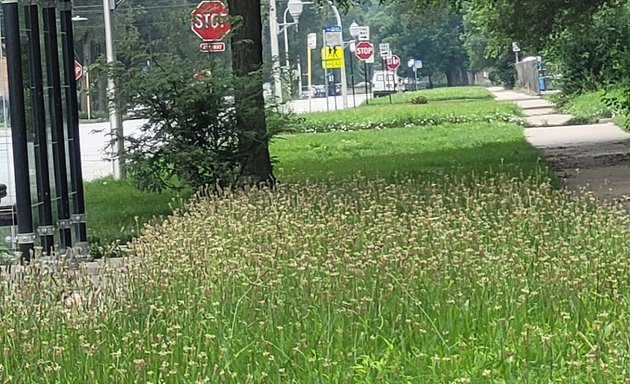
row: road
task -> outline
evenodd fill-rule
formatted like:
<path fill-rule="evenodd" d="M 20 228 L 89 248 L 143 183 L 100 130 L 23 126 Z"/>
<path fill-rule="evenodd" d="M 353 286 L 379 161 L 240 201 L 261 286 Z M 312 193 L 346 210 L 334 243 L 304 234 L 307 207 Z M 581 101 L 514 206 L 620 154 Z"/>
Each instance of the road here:
<path fill-rule="evenodd" d="M 112 164 L 108 159 L 106 151 L 110 141 L 109 122 L 100 123 L 81 123 L 80 128 L 81 133 L 82 165 L 84 180 L 89 181 L 108 176 L 112 174 Z M 7 184 L 8 196 L 2 200 L 0 205 L 7 205 L 15 202 L 15 195 L 11 139 L 7 129 L 0 128 L 0 183 Z M 341 96 L 325 98 L 316 98 L 309 100 L 297 100 L 289 103 L 289 109 L 293 112 L 298 114 L 312 112 L 334 111 L 342 108 L 342 100 Z M 124 124 L 124 131 L 126 136 L 136 134 L 147 120 L 126 120 Z M 365 101 L 365 95 L 357 94 L 355 98 L 350 94 L 348 99 L 349 107 L 358 106 Z M 34 164 L 32 145 L 29 149 L 30 157 L 30 165 Z M 34 191 L 35 175 L 34 170 L 31 170 L 31 179 Z"/>

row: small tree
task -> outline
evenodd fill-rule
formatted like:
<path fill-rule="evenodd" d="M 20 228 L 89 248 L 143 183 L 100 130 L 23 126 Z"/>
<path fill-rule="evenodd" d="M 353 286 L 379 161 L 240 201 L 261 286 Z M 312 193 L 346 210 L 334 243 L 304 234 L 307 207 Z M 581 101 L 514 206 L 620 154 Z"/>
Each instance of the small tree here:
<path fill-rule="evenodd" d="M 240 184 L 252 158 L 251 144 L 243 145 L 244 138 L 251 137 L 247 127 L 241 123 L 242 116 L 248 114 L 247 106 L 243 105 L 236 109 L 234 99 L 234 89 L 239 87 L 241 79 L 234 78 L 225 70 L 214 68 L 210 70 L 196 70 L 184 59 L 171 53 L 153 57 L 145 68 L 127 69 L 124 79 L 129 104 L 140 107 L 147 120 L 139 132 L 127 138 L 128 146 L 129 172 L 140 188 L 154 190 L 169 188 L 191 187 L 197 189 L 208 185 L 221 187 Z M 271 131 L 257 136 L 256 141 L 264 143 L 265 148 L 272 135 Z"/>

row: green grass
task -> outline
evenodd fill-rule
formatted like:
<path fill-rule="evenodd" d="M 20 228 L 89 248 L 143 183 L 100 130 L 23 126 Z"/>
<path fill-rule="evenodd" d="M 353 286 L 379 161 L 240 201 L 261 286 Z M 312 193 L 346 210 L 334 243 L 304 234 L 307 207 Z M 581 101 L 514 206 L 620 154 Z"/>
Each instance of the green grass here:
<path fill-rule="evenodd" d="M 530 174 L 538 168 L 538 154 L 524 140 L 521 126 L 505 123 L 467 123 L 382 130 L 293 135 L 275 141 L 270 150 L 279 159 L 276 168 L 279 179 L 290 182 L 300 182 L 308 180 L 344 179 L 359 173 L 370 178 L 382 178 L 391 179 L 396 175 L 409 175 L 423 179 L 438 179 L 445 174 L 454 175 L 466 175 L 500 169 L 517 177 L 522 170 Z"/>
<path fill-rule="evenodd" d="M 436 125 L 448 123 L 487 122 L 520 122 L 521 111 L 514 104 L 499 104 L 492 100 L 477 100 L 473 102 L 449 102 L 443 101 L 420 105 L 404 104 L 365 106 L 360 108 L 344 110 L 333 112 L 322 112 L 306 114 L 300 116 L 303 120 L 296 129 L 300 132 L 316 132 L 349 131 L 365 129 L 377 129 L 394 128 L 417 125 Z"/>
<path fill-rule="evenodd" d="M 601 90 L 592 92 L 587 92 L 567 99 L 566 96 L 557 96 L 565 99 L 560 104 L 559 111 L 566 113 L 571 114 L 577 122 L 589 124 L 594 123 L 603 118 L 608 118 L 615 117 L 617 123 L 624 121 L 619 116 L 619 112 L 607 104 L 604 99 L 609 98 L 615 99 L 623 96 L 620 91 L 612 89 L 608 91 Z"/>
<path fill-rule="evenodd" d="M 492 94 L 484 87 L 468 86 L 470 87 L 460 87 L 438 88 L 431 89 L 414 92 L 403 92 L 392 95 L 392 102 L 396 104 L 403 104 L 410 103 L 411 99 L 421 95 L 426 97 L 430 102 L 445 101 L 459 101 L 482 100 L 492 100 L 493 98 Z M 369 101 L 370 104 L 377 105 L 390 104 L 389 97 L 381 97 Z"/>
<path fill-rule="evenodd" d="M 277 191 L 255 190 L 193 200 L 185 209 L 147 227 L 131 246 L 122 266 L 101 269 L 96 278 L 64 269 L 53 275 L 34 268 L 25 271 L 21 285 L 1 284 L 2 312 L 0 322 L 0 382 L 52 383 L 451 383 L 624 383 L 630 368 L 630 257 L 630 221 L 624 209 L 602 204 L 586 192 L 577 196 L 556 188 L 534 150 L 525 144 L 519 125 L 477 122 L 368 131 L 292 135 L 271 146 L 278 159 L 278 174 L 282 181 Z M 120 185 L 122 200 L 126 186 Z"/>
<path fill-rule="evenodd" d="M 92 251 L 96 256 L 100 256 L 110 244 L 115 243 L 125 244 L 138 234 L 141 227 L 150 220 L 171 214 L 173 209 L 182 206 L 183 201 L 177 193 L 168 191 L 160 193 L 138 191 L 130 182 L 123 182 L 115 181 L 111 178 L 105 178 L 85 183 L 86 209 L 89 215 L 88 220 L 88 236 L 92 247 Z M 182 198 L 190 197 L 190 193 L 185 193 Z"/>

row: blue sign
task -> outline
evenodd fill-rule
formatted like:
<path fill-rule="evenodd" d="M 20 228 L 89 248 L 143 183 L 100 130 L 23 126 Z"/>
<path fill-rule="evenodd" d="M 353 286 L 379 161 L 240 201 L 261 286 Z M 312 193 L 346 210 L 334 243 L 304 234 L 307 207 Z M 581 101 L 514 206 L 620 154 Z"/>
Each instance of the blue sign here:
<path fill-rule="evenodd" d="M 326 26 L 324 29 L 325 32 L 342 32 L 342 28 L 339 26 L 333 25 L 335 26 Z"/>

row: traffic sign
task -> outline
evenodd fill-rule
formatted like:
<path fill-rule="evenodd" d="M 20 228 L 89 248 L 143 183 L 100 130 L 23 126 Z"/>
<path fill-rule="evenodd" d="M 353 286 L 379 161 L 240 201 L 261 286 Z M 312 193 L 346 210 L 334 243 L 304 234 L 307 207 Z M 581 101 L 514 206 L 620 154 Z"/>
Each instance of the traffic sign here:
<path fill-rule="evenodd" d="M 321 52 L 322 60 L 322 67 L 325 69 L 335 69 L 344 68 L 344 51 L 342 47 L 323 47 Z"/>
<path fill-rule="evenodd" d="M 196 8 L 192 11 L 192 22 L 191 29 L 198 37 L 204 41 L 222 41 L 231 29 L 231 25 L 228 19 L 229 11 L 227 7 L 223 2 L 216 0 L 207 0 L 199 3 Z"/>
<path fill-rule="evenodd" d="M 383 57 L 387 57 L 391 55 L 390 47 L 388 43 L 381 43 L 380 45 L 379 43 L 379 48 L 380 56 Z"/>
<path fill-rule="evenodd" d="M 221 42 L 202 42 L 199 47 L 201 52 L 224 52 L 226 48 L 226 47 L 225 43 Z"/>
<path fill-rule="evenodd" d="M 512 51 L 515 52 L 519 52 L 521 51 L 520 47 L 519 47 L 517 42 L 512 42 Z"/>
<path fill-rule="evenodd" d="M 82 64 L 76 60 L 74 62 L 75 80 L 79 80 L 83 75 L 84 74 L 84 70 Z"/>
<path fill-rule="evenodd" d="M 356 44 L 355 54 L 359 60 L 366 61 L 370 60 L 374 55 L 374 46 L 371 42 L 367 41 L 362 41 Z"/>
<path fill-rule="evenodd" d="M 328 26 L 324 28 L 324 45 L 330 47 L 343 46 L 342 30 L 340 26 L 333 25 L 335 26 Z"/>
<path fill-rule="evenodd" d="M 396 70 L 399 68 L 401 63 L 400 59 L 398 55 L 393 54 L 390 59 L 387 60 L 387 65 L 388 69 L 395 71 Z"/>
<path fill-rule="evenodd" d="M 360 27 L 356 27 L 357 33 L 357 40 L 360 41 L 369 41 L 370 39 L 370 27 L 368 26 L 358 26 Z"/>
<path fill-rule="evenodd" d="M 315 33 L 309 33 L 307 37 L 308 49 L 315 49 L 317 46 L 317 34 Z"/>

